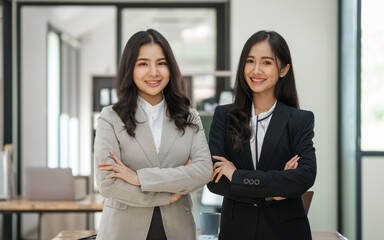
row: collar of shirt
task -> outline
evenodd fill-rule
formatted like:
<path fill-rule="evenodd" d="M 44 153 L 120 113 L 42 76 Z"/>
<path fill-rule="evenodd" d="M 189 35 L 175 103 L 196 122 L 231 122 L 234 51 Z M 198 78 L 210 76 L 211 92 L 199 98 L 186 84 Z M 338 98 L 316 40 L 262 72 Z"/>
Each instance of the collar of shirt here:
<path fill-rule="evenodd" d="M 277 100 L 272 107 L 266 112 L 260 113 L 259 115 L 255 115 L 254 106 L 252 103 L 252 107 L 250 123 L 250 126 L 253 132 L 250 140 L 251 142 L 251 143 L 255 141 L 256 123 L 258 118 L 259 120 L 267 116 L 273 112 L 276 106 Z M 270 118 L 263 120 L 265 121 L 260 121 L 258 122 L 260 127 L 262 127 L 265 131 L 268 126 L 272 116 L 268 117 Z"/>
<path fill-rule="evenodd" d="M 275 101 L 274 105 L 266 112 L 260 113 L 259 115 L 255 115 L 254 106 L 252 103 L 251 115 L 251 119 L 250 124 L 251 122 L 251 127 L 255 127 L 257 119 L 259 119 L 259 120 L 265 117 L 266 117 L 273 112 L 276 106 L 277 101 Z M 263 128 L 264 126 L 264 125 L 263 121 L 260 121 L 259 123 Z"/>
<path fill-rule="evenodd" d="M 153 106 L 146 101 L 142 98 L 138 96 L 138 106 L 142 108 L 147 116 L 148 124 L 149 127 L 152 134 L 156 149 L 156 150 L 158 154 L 160 150 L 162 131 L 163 119 L 163 115 L 165 106 L 165 102 L 164 98 L 158 105 Z"/>
<path fill-rule="evenodd" d="M 272 116 L 269 116 L 274 110 L 276 106 L 277 100 L 272 107 L 266 112 L 260 113 L 259 115 L 255 115 L 254 109 L 254 105 L 252 103 L 252 112 L 250 124 L 251 128 L 253 132 L 252 136 L 250 140 L 250 145 L 252 156 L 252 160 L 255 168 L 255 170 L 257 165 L 256 161 L 260 158 L 264 139 L 266 132 L 267 129 Z M 256 151 L 255 139 L 256 136 L 257 138 L 257 146 L 258 150 Z M 256 135 L 256 128 L 257 124 L 259 124 L 259 128 L 257 132 L 257 137 Z M 258 153 L 258 157 L 256 160 L 256 152 Z M 258 122 L 256 121 L 262 119 L 267 118 L 263 120 Z"/>
<path fill-rule="evenodd" d="M 148 120 L 150 122 L 157 120 L 160 116 L 162 116 L 165 103 L 165 99 L 163 97 L 163 100 L 159 103 L 157 105 L 153 106 L 142 98 L 143 97 L 138 96 L 138 105 L 143 108 L 146 114 L 147 114 Z"/>

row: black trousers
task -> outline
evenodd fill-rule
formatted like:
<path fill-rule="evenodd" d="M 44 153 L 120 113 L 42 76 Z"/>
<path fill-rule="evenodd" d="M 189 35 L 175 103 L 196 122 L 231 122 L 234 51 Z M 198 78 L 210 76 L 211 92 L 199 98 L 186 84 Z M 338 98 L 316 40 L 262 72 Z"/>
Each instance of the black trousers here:
<path fill-rule="evenodd" d="M 146 240 L 167 240 L 167 237 L 166 237 L 163 225 L 162 220 L 160 209 L 159 207 L 155 207 L 154 210 L 152 218 L 151 223 L 148 234 Z"/>

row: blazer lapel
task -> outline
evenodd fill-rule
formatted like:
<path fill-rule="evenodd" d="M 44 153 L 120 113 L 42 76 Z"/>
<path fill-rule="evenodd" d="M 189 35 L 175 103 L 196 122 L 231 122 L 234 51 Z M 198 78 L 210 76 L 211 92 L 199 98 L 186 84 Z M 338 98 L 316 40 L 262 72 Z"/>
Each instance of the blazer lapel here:
<path fill-rule="evenodd" d="M 177 136 L 179 131 L 176 126 L 174 122 L 175 121 L 172 121 L 168 115 L 168 110 L 165 106 L 164 111 L 163 120 L 161 141 L 159 153 L 159 159 L 164 159 L 165 157 L 171 149 L 172 146 Z"/>
<path fill-rule="evenodd" d="M 250 146 L 250 144 L 247 144 L 244 148 L 244 150 L 239 152 L 240 157 L 236 158 L 241 160 L 241 165 L 243 165 L 239 167 L 242 169 L 253 170 L 255 170 L 255 169 L 252 158 L 252 154 Z"/>
<path fill-rule="evenodd" d="M 290 111 L 283 103 L 277 102 L 277 104 L 273 114 L 264 139 L 261 152 L 260 159 L 258 166 L 259 169 L 266 169 L 269 162 L 269 160 L 272 156 L 283 131 L 289 119 Z"/>
<path fill-rule="evenodd" d="M 233 149 L 233 145 L 229 132 L 228 128 L 227 127 L 226 136 L 226 142 L 227 150 L 229 154 L 226 156 L 228 157 L 232 160 L 234 164 L 238 169 L 253 170 L 255 169 L 253 164 L 251 148 L 250 143 L 246 144 L 242 150 L 240 151 L 234 151 Z M 229 123 L 233 126 L 234 123 L 230 120 Z"/>
<path fill-rule="evenodd" d="M 136 119 L 138 122 L 135 132 L 135 137 L 152 166 L 153 167 L 159 167 L 160 165 L 159 160 L 154 141 L 151 131 L 148 125 L 147 117 L 144 111 L 141 107 L 137 107 L 136 116 L 135 114 Z"/>

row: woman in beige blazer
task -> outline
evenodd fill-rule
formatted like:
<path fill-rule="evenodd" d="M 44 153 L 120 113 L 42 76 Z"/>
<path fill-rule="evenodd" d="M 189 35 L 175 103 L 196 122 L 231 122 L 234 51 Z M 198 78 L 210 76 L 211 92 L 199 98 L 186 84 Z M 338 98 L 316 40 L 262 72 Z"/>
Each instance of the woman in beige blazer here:
<path fill-rule="evenodd" d="M 191 208 L 192 202 L 189 193 L 207 184 L 212 174 L 212 166 L 210 154 L 201 122 L 196 110 L 190 108 L 190 100 L 186 97 L 185 84 L 171 49 L 166 39 L 157 31 L 149 29 L 135 34 L 128 40 L 121 58 L 117 75 L 118 103 L 103 109 L 98 119 L 94 149 L 98 189 L 105 198 L 103 211 L 97 239 L 120 240 L 124 239 L 141 240 L 153 240 L 157 239 L 180 240 L 196 239 L 196 230 Z"/>

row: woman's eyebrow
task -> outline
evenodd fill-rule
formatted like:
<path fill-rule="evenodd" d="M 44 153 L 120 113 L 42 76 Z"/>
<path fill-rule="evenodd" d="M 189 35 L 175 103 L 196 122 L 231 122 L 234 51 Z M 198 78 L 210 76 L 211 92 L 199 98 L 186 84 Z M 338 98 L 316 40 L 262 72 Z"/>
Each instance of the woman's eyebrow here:
<path fill-rule="evenodd" d="M 135 61 L 137 62 L 138 61 L 149 61 L 149 59 L 147 58 L 139 58 Z"/>
<path fill-rule="evenodd" d="M 266 56 L 260 57 L 263 59 L 267 59 L 274 60 L 274 58 L 272 57 Z"/>
<path fill-rule="evenodd" d="M 135 61 L 137 62 L 138 61 L 150 61 L 150 59 L 146 58 L 139 58 Z M 161 58 L 160 58 L 155 61 L 158 61 L 166 60 L 166 58 L 165 57 Z"/>
<path fill-rule="evenodd" d="M 263 59 L 267 59 L 274 60 L 274 58 L 272 57 L 267 56 L 264 56 L 260 58 Z M 250 55 L 248 55 L 247 58 L 256 58 L 254 56 Z"/>

